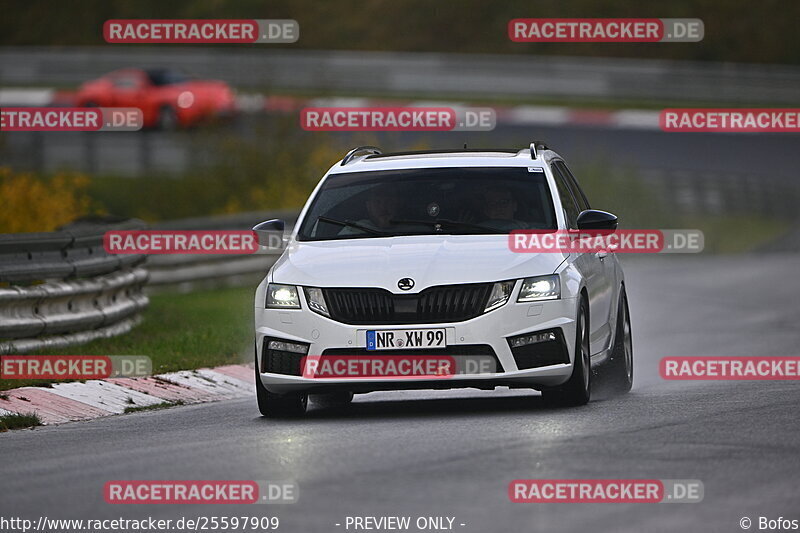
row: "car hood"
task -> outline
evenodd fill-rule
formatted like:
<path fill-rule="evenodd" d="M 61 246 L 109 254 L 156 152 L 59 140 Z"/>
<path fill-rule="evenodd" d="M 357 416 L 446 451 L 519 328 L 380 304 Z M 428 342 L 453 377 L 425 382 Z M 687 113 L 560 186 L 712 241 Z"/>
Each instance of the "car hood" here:
<path fill-rule="evenodd" d="M 323 287 L 379 287 L 400 294 L 397 283 L 401 278 L 411 277 L 415 283 L 414 288 L 406 293 L 416 293 L 430 286 L 465 283 L 498 281 L 553 273 L 566 257 L 560 253 L 515 253 L 508 248 L 508 235 L 427 235 L 383 238 L 369 238 L 308 242 L 293 241 L 272 269 L 272 282 Z"/>

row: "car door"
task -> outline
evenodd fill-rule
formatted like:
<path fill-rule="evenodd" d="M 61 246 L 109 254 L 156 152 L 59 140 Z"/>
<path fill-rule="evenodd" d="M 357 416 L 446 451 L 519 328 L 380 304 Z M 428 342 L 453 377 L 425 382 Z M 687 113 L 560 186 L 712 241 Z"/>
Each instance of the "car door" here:
<path fill-rule="evenodd" d="M 622 278 L 622 273 L 617 255 L 613 249 L 608 249 L 603 253 L 596 255 L 601 261 L 603 268 L 604 279 L 608 284 L 607 291 L 608 297 L 606 302 L 608 306 L 608 311 L 606 316 L 606 322 L 609 330 L 608 340 L 610 343 L 613 337 L 612 333 L 616 324 L 616 317 L 620 283 Z M 572 191 L 578 205 L 580 211 L 591 209 L 588 199 L 578 183 L 577 180 L 563 161 L 557 161 L 555 164 L 566 180 Z"/>
<path fill-rule="evenodd" d="M 590 333 L 590 353 L 595 354 L 606 349 L 610 340 L 611 329 L 608 322 L 610 303 L 613 297 L 613 283 L 609 278 L 609 271 L 613 275 L 613 267 L 606 264 L 606 257 L 603 252 L 572 253 L 573 263 L 585 281 L 589 297 Z M 588 207 L 588 203 L 578 190 L 574 192 L 563 170 L 563 162 L 553 162 L 551 166 L 558 193 L 569 229 L 577 229 L 577 217 L 582 210 L 581 205 Z"/>
<path fill-rule="evenodd" d="M 113 96 L 112 99 L 114 107 L 132 107 L 141 108 L 143 103 L 145 87 L 145 81 L 144 77 L 140 72 L 133 70 L 122 70 L 111 75 L 112 89 Z"/>

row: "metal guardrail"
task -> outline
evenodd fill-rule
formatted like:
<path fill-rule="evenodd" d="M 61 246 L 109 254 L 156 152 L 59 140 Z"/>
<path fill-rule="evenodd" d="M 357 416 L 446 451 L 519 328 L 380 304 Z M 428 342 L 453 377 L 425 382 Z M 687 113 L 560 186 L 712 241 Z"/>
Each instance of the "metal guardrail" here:
<path fill-rule="evenodd" d="M 213 255 L 197 254 L 155 255 L 148 258 L 147 265 L 150 275 L 148 286 L 153 287 L 177 285 L 183 290 L 191 290 L 197 286 L 240 285 L 257 282 L 280 256 L 281 250 L 263 250 L 257 254 L 243 255 Z M 287 231 L 290 231 L 299 212 L 287 211 L 254 212 L 218 217 L 185 219 L 158 224 L 156 229 L 173 230 L 248 230 L 261 221 L 277 218 L 287 221 Z"/>
<path fill-rule="evenodd" d="M 28 351 L 68 345 L 126 332 L 138 323 L 140 313 L 150 302 L 142 290 L 148 278 L 148 272 L 139 266 L 146 259 L 140 255 L 115 256 L 107 254 L 103 248 L 103 234 L 109 230 L 143 229 L 145 225 L 140 221 L 133 220 L 119 223 L 80 221 L 53 233 L 0 234 L 0 354 Z"/>
<path fill-rule="evenodd" d="M 0 234 L 0 355 L 67 346 L 125 333 L 141 321 L 140 313 L 149 305 L 145 287 L 166 287 L 190 290 L 200 286 L 237 285 L 250 284 L 261 278 L 280 255 L 280 250 L 266 250 L 252 255 L 211 255 L 197 254 L 175 255 L 110 255 L 102 248 L 105 231 L 146 229 L 146 225 L 138 220 L 110 223 L 82 221 L 50 233 Z M 284 218 L 291 225 L 298 215 L 296 211 L 246 213 L 229 216 L 178 220 L 159 225 L 157 229 L 174 230 L 219 230 L 250 229 L 259 222 L 273 218 Z"/>
<path fill-rule="evenodd" d="M 527 54 L 457 54 L 409 52 L 328 51 L 275 49 L 266 54 L 262 50 L 197 47 L 140 47 L 6 47 L 0 50 L 0 85 L 29 86 L 75 85 L 120 67 L 172 67 L 180 65 L 196 75 L 225 80 L 240 88 L 341 91 L 373 94 L 494 97 L 563 97 L 620 100 L 713 101 L 721 104 L 750 104 L 791 105 L 797 102 L 797 88 L 800 84 L 800 68 L 795 66 L 639 59 L 539 56 Z"/>
<path fill-rule="evenodd" d="M 61 231 L 45 233 L 0 234 L 0 282 L 20 283 L 54 279 L 80 278 L 111 273 L 121 269 L 131 267 L 143 261 L 143 255 L 108 255 L 103 248 L 103 234 L 110 229 L 123 230 L 144 229 L 144 223 L 136 220 L 108 224 L 88 221 L 77 222 L 65 227 Z"/>

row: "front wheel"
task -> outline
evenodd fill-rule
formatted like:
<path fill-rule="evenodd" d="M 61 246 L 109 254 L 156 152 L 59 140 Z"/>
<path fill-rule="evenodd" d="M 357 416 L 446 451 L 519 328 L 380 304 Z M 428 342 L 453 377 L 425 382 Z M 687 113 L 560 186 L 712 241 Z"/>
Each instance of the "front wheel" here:
<path fill-rule="evenodd" d="M 156 126 L 160 131 L 172 131 L 177 129 L 180 125 L 180 121 L 174 108 L 170 106 L 162 106 L 159 110 Z"/>
<path fill-rule="evenodd" d="M 620 297 L 617 319 L 617 325 L 614 344 L 610 359 L 609 380 L 612 393 L 617 394 L 624 394 L 631 390 L 633 381 L 633 348 L 630 318 L 626 294 L 623 287 Z"/>
<path fill-rule="evenodd" d="M 255 366 L 255 384 L 258 407 L 262 416 L 270 418 L 300 416 L 304 414 L 307 410 L 308 398 L 307 394 L 292 394 L 280 395 L 269 392 L 262 384 L 258 367 L 258 361 L 256 357 Z"/>
<path fill-rule="evenodd" d="M 572 374 L 568 381 L 563 385 L 559 387 L 542 391 L 543 398 L 548 405 L 561 406 L 578 406 L 587 404 L 591 397 L 591 367 L 589 346 L 588 307 L 585 300 L 582 300 L 579 309 L 576 324 L 575 354 Z"/>

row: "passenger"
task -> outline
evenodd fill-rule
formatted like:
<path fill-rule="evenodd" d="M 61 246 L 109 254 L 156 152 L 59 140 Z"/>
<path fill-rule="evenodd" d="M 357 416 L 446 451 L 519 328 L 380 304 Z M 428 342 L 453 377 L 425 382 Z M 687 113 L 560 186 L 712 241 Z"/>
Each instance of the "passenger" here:
<path fill-rule="evenodd" d="M 483 195 L 482 212 L 484 219 L 479 222 L 481 225 L 501 230 L 528 229 L 529 225 L 525 222 L 516 218 L 518 208 L 518 204 L 513 194 L 509 189 L 490 188 L 485 190 Z"/>

